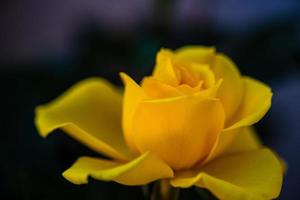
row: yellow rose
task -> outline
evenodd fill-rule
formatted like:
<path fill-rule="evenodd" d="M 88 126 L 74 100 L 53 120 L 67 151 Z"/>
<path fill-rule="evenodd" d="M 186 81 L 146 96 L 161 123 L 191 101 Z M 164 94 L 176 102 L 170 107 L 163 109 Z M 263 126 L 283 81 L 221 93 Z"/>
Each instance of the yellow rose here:
<path fill-rule="evenodd" d="M 36 111 L 36 125 L 41 135 L 46 136 L 55 129 L 60 128 L 76 139 L 98 152 L 112 158 L 111 160 L 87 157 L 82 157 L 70 168 L 63 173 L 64 177 L 76 184 L 87 183 L 89 176 L 99 180 L 111 180 L 128 185 L 142 185 L 158 179 L 168 179 L 173 187 L 189 187 L 194 185 L 208 189 L 220 199 L 267 199 L 276 198 L 280 192 L 282 181 L 282 168 L 277 156 L 259 143 L 251 126 L 262 118 L 270 107 L 272 94 L 270 88 L 261 82 L 248 77 L 241 76 L 236 66 L 229 58 L 222 54 L 216 53 L 214 48 L 207 47 L 191 46 L 172 51 L 167 49 L 162 49 L 157 55 L 155 68 L 152 75 L 143 79 L 140 85 L 122 72 L 121 77 L 125 85 L 124 97 L 116 88 L 103 79 L 93 78 L 80 82 L 56 100 L 47 105 L 39 106 Z"/>

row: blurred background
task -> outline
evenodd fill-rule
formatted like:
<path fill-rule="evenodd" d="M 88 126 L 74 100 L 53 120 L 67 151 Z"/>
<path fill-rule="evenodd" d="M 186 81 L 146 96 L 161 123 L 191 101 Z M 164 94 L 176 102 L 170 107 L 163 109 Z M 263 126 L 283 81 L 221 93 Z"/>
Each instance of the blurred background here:
<path fill-rule="evenodd" d="M 139 81 L 141 77 L 150 73 L 154 64 L 155 54 L 161 47 L 175 48 L 189 44 L 210 45 L 216 46 L 217 50 L 226 53 L 236 62 L 242 73 L 252 76 L 271 85 L 274 93 L 272 108 L 264 119 L 255 126 L 264 143 L 272 148 L 287 161 L 288 167 L 280 199 L 300 199 L 300 161 L 299 157 L 300 147 L 300 125 L 299 121 L 300 105 L 300 0 L 243 0 L 150 0 L 146 1 L 134 0 L 89 0 L 53 0 L 49 1 L 29 0 L 1 0 L 0 5 L 0 84 L 1 90 L 0 147 L 1 153 L 0 178 L 0 199 L 37 199 L 41 200 L 64 199 L 98 199 L 141 199 L 142 193 L 138 187 L 127 187 L 114 183 L 100 182 L 91 180 L 89 184 L 81 186 L 74 185 L 65 180 L 60 174 L 80 156 L 96 154 L 59 131 L 51 135 L 45 140 L 38 135 L 33 123 L 35 105 L 48 102 L 59 95 L 77 81 L 90 76 L 101 76 L 120 86 L 118 71 L 125 71 Z M 197 199 L 197 194 L 192 190 L 183 190 L 181 199 Z"/>

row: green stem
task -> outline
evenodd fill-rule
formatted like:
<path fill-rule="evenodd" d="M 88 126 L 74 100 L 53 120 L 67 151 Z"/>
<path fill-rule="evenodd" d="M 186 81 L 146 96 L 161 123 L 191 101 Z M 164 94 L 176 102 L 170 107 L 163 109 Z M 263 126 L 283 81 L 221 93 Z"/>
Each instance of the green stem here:
<path fill-rule="evenodd" d="M 162 180 L 160 181 L 155 183 L 153 189 L 152 193 L 151 194 L 151 200 L 178 200 L 179 198 L 179 188 L 177 188 L 171 187 L 168 181 L 169 180 Z"/>
<path fill-rule="evenodd" d="M 211 194 L 208 190 L 201 188 L 195 187 L 195 189 L 198 195 L 201 200 L 217 200 L 217 198 Z"/>

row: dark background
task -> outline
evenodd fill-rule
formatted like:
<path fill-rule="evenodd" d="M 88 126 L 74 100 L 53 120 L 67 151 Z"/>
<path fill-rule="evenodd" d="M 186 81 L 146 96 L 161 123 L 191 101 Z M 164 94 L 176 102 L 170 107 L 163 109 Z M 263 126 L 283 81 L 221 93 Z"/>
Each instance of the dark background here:
<path fill-rule="evenodd" d="M 50 1 L 30 0 L 1 0 L 0 5 L 0 86 L 1 90 L 0 147 L 1 156 L 0 171 L 0 199 L 90 199 L 140 199 L 142 195 L 138 187 L 129 187 L 110 182 L 101 182 L 91 180 L 89 184 L 80 186 L 74 185 L 63 179 L 61 173 L 75 161 L 79 156 L 96 154 L 59 131 L 44 140 L 38 135 L 33 123 L 35 106 L 52 100 L 76 82 L 91 75 L 104 77 L 121 86 L 118 71 L 125 71 L 139 81 L 141 77 L 150 73 L 154 64 L 155 53 L 162 47 L 175 48 L 189 44 L 211 45 L 216 46 L 217 50 L 226 53 L 236 62 L 242 73 L 252 76 L 271 85 L 274 93 L 272 108 L 264 119 L 256 125 L 258 132 L 264 143 L 279 153 L 288 162 L 288 171 L 286 175 L 280 199 L 300 199 L 300 161 L 299 157 L 300 145 L 300 127 L 299 123 L 300 103 L 300 1 L 296 0 L 174 0 L 151 0 L 147 1 L 135 0 L 89 0 L 54 0 Z M 195 199 L 198 195 L 190 189 L 182 191 L 182 199 Z"/>

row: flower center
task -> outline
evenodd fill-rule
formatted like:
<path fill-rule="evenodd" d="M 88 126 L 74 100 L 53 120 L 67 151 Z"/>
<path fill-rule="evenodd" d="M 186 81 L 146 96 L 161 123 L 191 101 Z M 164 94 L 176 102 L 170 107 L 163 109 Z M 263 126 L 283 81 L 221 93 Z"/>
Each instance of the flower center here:
<path fill-rule="evenodd" d="M 178 87 L 188 86 L 197 90 L 204 90 L 209 88 L 215 84 L 215 78 L 214 74 L 210 69 L 208 65 L 198 64 L 189 64 L 189 65 L 180 63 L 174 66 L 174 69 L 179 80 L 179 84 Z"/>
<path fill-rule="evenodd" d="M 151 99 L 156 99 L 174 97 L 186 95 L 192 95 L 198 92 L 206 90 L 214 86 L 215 84 L 215 77 L 209 66 L 205 64 L 193 63 L 187 63 L 177 60 L 173 60 L 173 61 L 161 66 L 158 68 L 161 72 L 160 76 L 153 76 L 145 77 L 142 82 L 141 85 L 147 95 Z"/>

